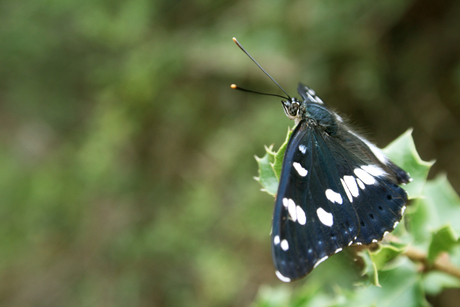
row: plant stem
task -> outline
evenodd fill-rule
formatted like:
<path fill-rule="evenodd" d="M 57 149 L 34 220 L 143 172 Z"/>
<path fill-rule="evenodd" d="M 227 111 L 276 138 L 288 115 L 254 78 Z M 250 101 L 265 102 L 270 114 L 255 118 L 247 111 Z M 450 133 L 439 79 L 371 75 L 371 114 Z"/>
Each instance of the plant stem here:
<path fill-rule="evenodd" d="M 438 257 L 433 264 L 429 263 L 428 259 L 426 254 L 416 249 L 409 247 L 407 251 L 403 254 L 413 261 L 416 261 L 422 263 L 427 271 L 432 270 L 440 271 L 460 279 L 460 269 L 455 266 L 450 262 L 449 262 L 447 258 L 442 257 Z"/>

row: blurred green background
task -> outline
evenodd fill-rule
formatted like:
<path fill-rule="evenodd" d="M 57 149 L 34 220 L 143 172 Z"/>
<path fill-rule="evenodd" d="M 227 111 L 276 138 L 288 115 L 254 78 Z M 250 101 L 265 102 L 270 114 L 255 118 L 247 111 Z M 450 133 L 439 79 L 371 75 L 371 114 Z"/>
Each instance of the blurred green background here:
<path fill-rule="evenodd" d="M 272 267 L 269 238 L 273 201 L 252 177 L 258 175 L 254 155 L 264 155 L 263 145 L 280 145 L 291 122 L 284 115 L 278 98 L 253 95 L 231 90 L 230 83 L 265 92 L 280 92 L 231 41 L 234 35 L 273 77 L 294 97 L 299 80 L 316 90 L 322 99 L 367 132 L 381 148 L 412 126 L 418 150 L 424 160 L 437 159 L 433 172 L 446 171 L 457 192 L 460 186 L 460 60 L 460 1 L 401 0 L 373 1 L 312 0 L 308 1 L 135 0 L 127 1 L 84 0 L 10 1 L 0 3 L 0 132 L 0 305 L 5 306 L 246 306 L 253 302 L 262 284 L 280 285 Z"/>

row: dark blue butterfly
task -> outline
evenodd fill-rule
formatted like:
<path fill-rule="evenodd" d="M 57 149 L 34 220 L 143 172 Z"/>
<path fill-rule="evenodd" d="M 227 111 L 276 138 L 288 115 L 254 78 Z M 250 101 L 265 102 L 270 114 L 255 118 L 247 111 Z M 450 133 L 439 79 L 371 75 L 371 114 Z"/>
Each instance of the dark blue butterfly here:
<path fill-rule="evenodd" d="M 280 280 L 287 282 L 303 277 L 330 256 L 353 244 L 369 244 L 381 240 L 386 234 L 394 229 L 403 216 L 408 194 L 398 185 L 407 183 L 411 181 L 409 174 L 393 163 L 374 145 L 348 127 L 339 115 L 328 109 L 315 92 L 303 84 L 299 84 L 298 91 L 304 101 L 290 97 L 268 73 L 260 66 L 234 38 L 235 42 L 288 97 L 282 103 L 286 115 L 297 123 L 289 140 L 285 153 L 275 205 L 271 238 L 273 259 L 277 275 Z M 236 86 L 232 84 L 232 88 L 253 92 Z"/>
<path fill-rule="evenodd" d="M 407 199 L 407 193 L 398 185 L 410 182 L 409 174 L 394 164 L 375 146 L 352 130 L 345 124 L 340 116 L 328 109 L 314 91 L 299 83 L 298 90 L 304 101 L 293 98 L 282 102 L 286 115 L 297 123 L 286 148 L 275 205 L 272 234 L 272 253 L 277 275 L 281 280 L 287 282 L 303 277 L 331 255 L 352 244 L 368 244 L 381 240 L 385 234 L 394 229 L 402 217 Z"/>

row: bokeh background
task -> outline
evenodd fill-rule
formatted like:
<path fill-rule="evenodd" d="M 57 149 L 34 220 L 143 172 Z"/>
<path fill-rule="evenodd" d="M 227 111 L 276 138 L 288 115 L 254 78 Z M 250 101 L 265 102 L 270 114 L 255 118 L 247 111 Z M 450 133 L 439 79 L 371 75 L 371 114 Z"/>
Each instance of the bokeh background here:
<path fill-rule="evenodd" d="M 317 91 L 321 98 L 364 130 L 381 148 L 412 126 L 417 147 L 423 160 L 437 159 L 431 175 L 444 170 L 456 190 L 460 191 L 460 31 L 460 1 L 416 0 L 358 1 L 326 0 L 293 1 L 162 0 L 6 1 L 0 3 L 0 304 L 4 306 L 246 306 L 252 303 L 262 285 L 279 285 L 272 266 L 269 241 L 273 199 L 260 191 L 254 155 L 264 155 L 263 145 L 280 145 L 291 122 L 285 117 L 278 99 L 230 90 L 231 83 L 256 90 L 281 93 L 230 40 L 234 35 L 292 96 L 300 80 Z"/>

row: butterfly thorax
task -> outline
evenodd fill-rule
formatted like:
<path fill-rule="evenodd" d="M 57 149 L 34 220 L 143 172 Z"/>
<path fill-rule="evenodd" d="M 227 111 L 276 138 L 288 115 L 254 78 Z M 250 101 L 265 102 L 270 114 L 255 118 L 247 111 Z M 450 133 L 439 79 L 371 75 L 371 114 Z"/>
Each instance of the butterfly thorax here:
<path fill-rule="evenodd" d="M 325 132 L 330 135 L 334 135 L 337 133 L 338 127 L 335 117 L 332 112 L 331 112 L 322 105 L 314 103 L 306 103 L 306 119 L 312 119 L 316 124 L 318 126 L 324 129 Z"/>
<path fill-rule="evenodd" d="M 285 113 L 289 119 L 294 120 L 297 126 L 302 120 L 306 120 L 307 125 L 315 126 L 323 129 L 327 134 L 332 135 L 336 134 L 338 128 L 337 125 L 336 119 L 331 111 L 321 104 L 309 101 L 307 99 L 302 102 L 295 98 L 290 98 L 292 99 L 286 101 L 282 101 L 283 108 Z"/>

